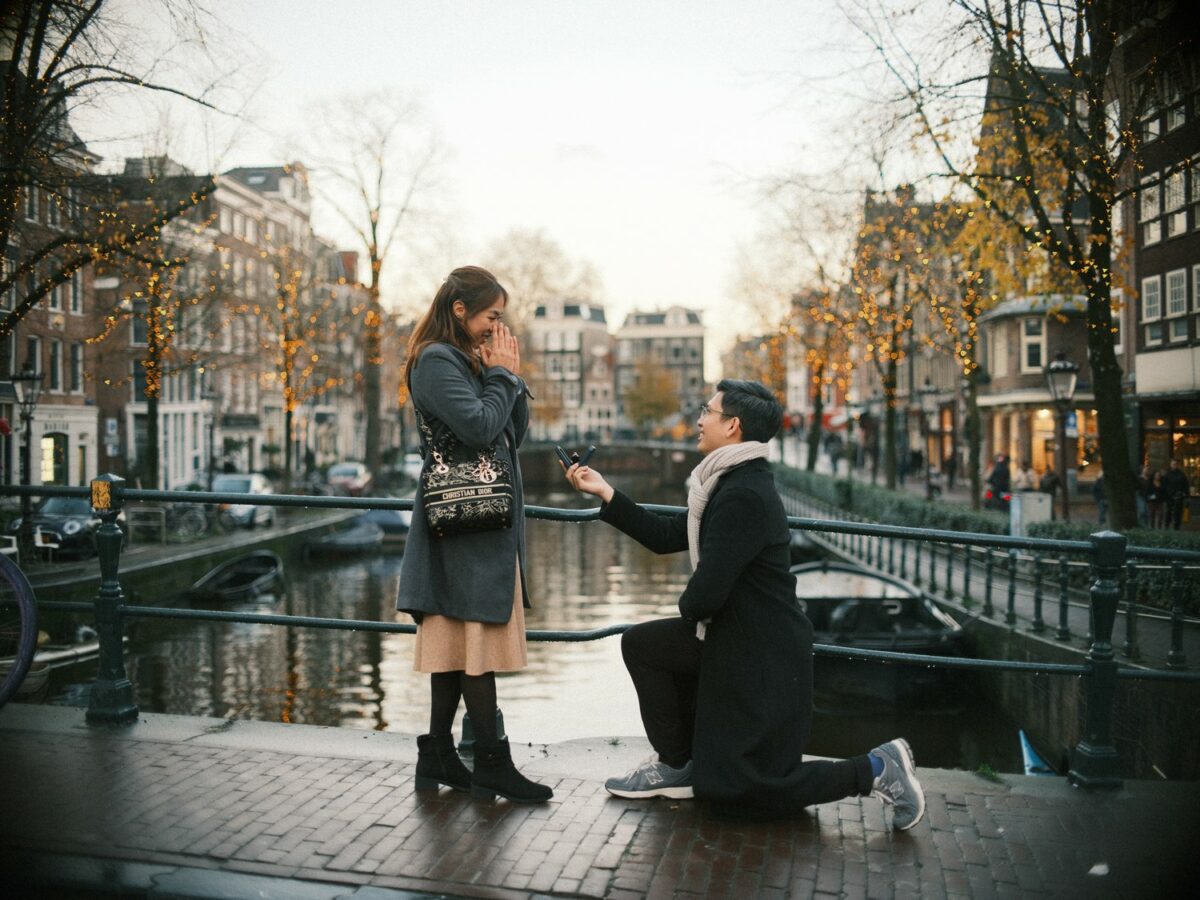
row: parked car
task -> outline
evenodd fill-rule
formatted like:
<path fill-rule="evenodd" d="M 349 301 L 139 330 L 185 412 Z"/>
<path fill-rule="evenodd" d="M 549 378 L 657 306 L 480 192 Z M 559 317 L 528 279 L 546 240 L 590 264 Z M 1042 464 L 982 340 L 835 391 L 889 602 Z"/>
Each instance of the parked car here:
<path fill-rule="evenodd" d="M 239 474 L 224 474 L 214 477 L 212 489 L 214 493 L 237 493 L 257 495 L 269 495 L 274 493 L 271 483 L 265 476 L 258 473 Z M 232 503 L 224 503 L 219 505 L 219 512 L 223 513 L 227 512 L 240 527 L 252 528 L 260 524 L 270 526 L 274 524 L 276 519 L 275 507 Z"/>
<path fill-rule="evenodd" d="M 417 481 L 419 479 L 423 465 L 424 459 L 422 454 L 418 452 L 409 452 L 405 454 L 402 465 L 404 474 L 413 481 Z"/>
<path fill-rule="evenodd" d="M 345 494 L 356 497 L 361 496 L 371 488 L 373 481 L 373 476 L 363 463 L 355 462 L 344 462 L 335 464 L 329 468 L 326 477 L 327 483 L 334 493 Z"/>
<path fill-rule="evenodd" d="M 94 514 L 89 501 L 83 498 L 59 497 L 47 497 L 39 503 L 30 516 L 31 528 L 41 530 L 48 544 L 58 544 L 57 553 L 83 558 L 93 556 L 96 552 L 95 533 L 101 523 L 100 518 Z M 12 520 L 9 526 L 9 533 L 16 536 L 21 531 L 22 517 L 18 516 Z M 125 532 L 125 514 L 122 510 L 117 517 L 118 526 Z"/>

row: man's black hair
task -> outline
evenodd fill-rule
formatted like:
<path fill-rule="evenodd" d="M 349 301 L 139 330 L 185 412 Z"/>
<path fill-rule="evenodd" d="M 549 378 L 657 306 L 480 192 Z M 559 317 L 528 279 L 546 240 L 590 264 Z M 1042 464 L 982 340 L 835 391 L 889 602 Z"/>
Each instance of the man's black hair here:
<path fill-rule="evenodd" d="M 740 421 L 744 440 L 766 442 L 775 436 L 781 427 L 783 419 L 783 408 L 769 388 L 758 382 L 730 379 L 722 379 L 717 386 L 717 391 L 722 394 L 722 410 L 725 414 L 737 417 Z"/>

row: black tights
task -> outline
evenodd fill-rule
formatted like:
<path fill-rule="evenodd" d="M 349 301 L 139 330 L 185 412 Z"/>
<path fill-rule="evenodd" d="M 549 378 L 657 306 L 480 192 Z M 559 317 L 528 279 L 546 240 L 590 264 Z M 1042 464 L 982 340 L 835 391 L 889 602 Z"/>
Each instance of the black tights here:
<path fill-rule="evenodd" d="M 430 735 L 450 734 L 461 697 L 464 701 L 474 729 L 476 743 L 483 745 L 494 745 L 497 740 L 496 728 L 497 708 L 495 673 L 490 672 L 474 676 L 458 671 L 431 674 L 431 702 Z"/>

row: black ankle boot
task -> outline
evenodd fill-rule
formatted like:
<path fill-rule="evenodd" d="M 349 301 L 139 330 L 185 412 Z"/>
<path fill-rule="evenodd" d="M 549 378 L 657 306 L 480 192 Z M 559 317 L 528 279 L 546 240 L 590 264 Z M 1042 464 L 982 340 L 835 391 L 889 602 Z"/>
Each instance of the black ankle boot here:
<path fill-rule="evenodd" d="M 462 762 L 455 749 L 452 734 L 432 735 L 427 734 L 418 736 L 418 758 L 415 782 L 416 790 L 437 790 L 440 785 L 445 785 L 459 791 L 465 792 L 471 789 L 472 781 L 471 773 Z"/>
<path fill-rule="evenodd" d="M 508 740 L 501 740 L 491 745 L 475 744 L 475 766 L 471 781 L 471 792 L 474 799 L 493 801 L 497 794 L 510 801 L 531 803 L 548 801 L 554 794 L 549 787 L 526 779 L 513 765 Z"/>

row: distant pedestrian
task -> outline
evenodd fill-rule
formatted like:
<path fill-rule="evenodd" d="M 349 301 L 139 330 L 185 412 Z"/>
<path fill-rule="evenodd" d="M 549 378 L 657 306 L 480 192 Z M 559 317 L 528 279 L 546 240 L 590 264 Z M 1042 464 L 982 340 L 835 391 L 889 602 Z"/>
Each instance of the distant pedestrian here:
<path fill-rule="evenodd" d="M 952 450 L 946 456 L 944 460 L 944 470 L 946 475 L 948 488 L 950 491 L 954 491 L 957 466 L 957 457 L 956 452 Z"/>
<path fill-rule="evenodd" d="M 1152 476 L 1151 466 L 1145 465 L 1137 479 L 1136 492 L 1137 516 L 1138 525 L 1142 527 L 1149 527 L 1149 522 L 1148 502 L 1147 497 L 1150 487 Z"/>
<path fill-rule="evenodd" d="M 1035 474 L 1030 463 L 1027 459 L 1021 462 L 1016 475 L 1013 480 L 1013 489 L 1019 491 L 1032 490 L 1036 487 Z"/>
<path fill-rule="evenodd" d="M 1105 487 L 1103 471 L 1100 471 L 1092 486 L 1092 495 L 1097 507 L 1098 524 L 1103 525 L 1106 523 L 1108 516 L 1108 500 Z"/>
<path fill-rule="evenodd" d="M 1180 530 L 1190 491 L 1188 478 L 1181 468 L 1178 458 L 1173 458 L 1170 463 L 1170 467 L 1163 479 L 1163 484 L 1166 496 L 1167 506 L 1167 527 Z"/>
<path fill-rule="evenodd" d="M 1163 479 L 1163 471 L 1155 470 L 1150 477 L 1150 481 L 1146 493 L 1148 527 L 1154 529 L 1164 528 L 1166 524 L 1167 495 Z"/>

